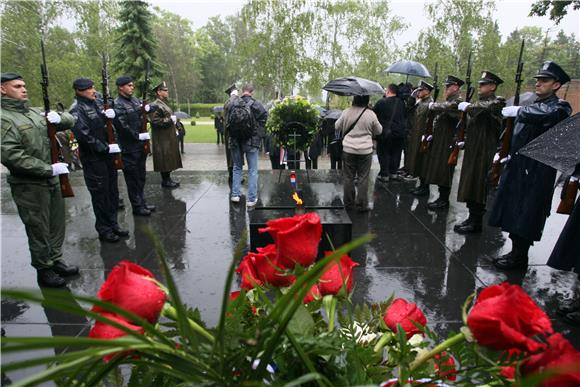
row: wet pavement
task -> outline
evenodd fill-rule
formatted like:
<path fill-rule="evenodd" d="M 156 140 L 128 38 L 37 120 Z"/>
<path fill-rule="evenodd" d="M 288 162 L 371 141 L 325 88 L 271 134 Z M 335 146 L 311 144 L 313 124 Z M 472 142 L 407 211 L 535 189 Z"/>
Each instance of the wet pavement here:
<path fill-rule="evenodd" d="M 373 241 L 353 252 L 353 258 L 361 264 L 355 270 L 354 302 L 375 302 L 384 300 L 393 294 L 417 303 L 425 311 L 430 327 L 443 335 L 461 326 L 461 306 L 468 295 L 485 286 L 504 281 L 520 284 L 552 318 L 556 330 L 562 332 L 576 348 L 580 348 L 580 328 L 573 328 L 560 321 L 555 314 L 558 300 L 572 296 L 576 275 L 551 269 L 544 265 L 567 218 L 555 213 L 561 188 L 556 189 L 553 202 L 553 213 L 548 219 L 542 241 L 530 249 L 530 266 L 524 274 L 498 272 L 491 263 L 491 258 L 509 251 L 510 245 L 507 235 L 494 228 L 485 227 L 482 234 L 467 237 L 453 233 L 453 225 L 467 217 L 465 204 L 453 202 L 448 210 L 433 212 L 426 209 L 427 197 L 417 199 L 408 192 L 414 181 L 370 184 L 372 210 L 367 213 L 349 212 L 354 237 L 369 232 L 377 235 Z M 226 171 L 179 171 L 174 174 L 182 183 L 175 191 L 161 188 L 158 174 L 148 173 L 146 191 L 148 202 L 157 206 L 157 211 L 149 218 L 134 217 L 128 207 L 118 213 L 121 227 L 131 230 L 130 237 L 115 244 L 100 243 L 97 238 L 90 198 L 80 172 L 71 175 L 76 197 L 66 200 L 67 226 L 64 254 L 66 262 L 81 266 L 81 275 L 69 283 L 70 292 L 94 297 L 112 267 L 121 260 L 130 260 L 146 267 L 160 278 L 160 270 L 145 229 L 150 228 L 163 244 L 182 297 L 190 306 L 199 308 L 204 319 L 210 326 L 216 323 L 227 269 L 237 242 L 249 227 L 249 216 L 244 204 L 230 204 Z M 35 270 L 30 266 L 26 235 L 6 183 L 6 175 L 2 174 L 1 198 L 2 288 L 38 288 Z M 2 326 L 8 336 L 86 335 L 90 327 L 89 321 L 38 306 L 2 298 Z M 299 172 L 299 182 L 305 186 L 308 179 L 312 197 L 324 203 L 334 203 L 342 197 L 340 171 L 321 170 Z M 280 192 L 276 183 L 287 176 L 276 171 L 260 170 L 258 206 L 266 205 L 287 192 Z M 120 193 L 128 204 L 124 181 L 119 177 Z M 457 170 L 451 198 L 456 198 Z M 3 362 L 18 359 L 21 355 L 1 358 Z M 19 379 L 23 374 L 11 372 L 10 379 Z M 377 176 L 376 160 L 371 175 Z M 436 195 L 434 186 L 431 191 L 431 200 Z"/>

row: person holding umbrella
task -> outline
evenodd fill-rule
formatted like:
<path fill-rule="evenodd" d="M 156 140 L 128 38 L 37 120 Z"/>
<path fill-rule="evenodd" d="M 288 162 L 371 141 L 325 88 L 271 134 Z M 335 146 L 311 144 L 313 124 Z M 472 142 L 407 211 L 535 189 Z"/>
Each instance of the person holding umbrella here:
<path fill-rule="evenodd" d="M 501 161 L 505 164 L 500 180 L 498 191 L 489 221 L 489 226 L 498 227 L 509 233 L 513 249 L 508 253 L 495 259 L 494 264 L 497 268 L 505 270 L 516 269 L 526 269 L 528 264 L 528 251 L 533 242 L 541 239 L 546 219 L 550 212 L 556 174 L 555 169 L 519 153 L 521 148 L 570 115 L 572 110 L 570 104 L 556 96 L 556 92 L 566 83 L 570 81 L 568 74 L 555 62 L 546 61 L 536 75 L 535 91 L 538 98 L 533 104 L 524 107 L 512 106 L 503 108 L 502 113 L 504 117 L 515 117 L 514 130 L 508 157 Z"/>

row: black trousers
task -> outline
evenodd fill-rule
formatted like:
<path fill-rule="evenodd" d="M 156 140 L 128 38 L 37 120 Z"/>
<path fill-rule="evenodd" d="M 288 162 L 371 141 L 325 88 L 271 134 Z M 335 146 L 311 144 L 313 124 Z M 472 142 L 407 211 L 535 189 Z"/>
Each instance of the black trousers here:
<path fill-rule="evenodd" d="M 146 155 L 142 149 L 138 151 L 130 153 L 122 153 L 124 167 L 123 171 L 130 202 L 134 211 L 139 209 L 145 206 L 144 191 L 146 176 Z"/>
<path fill-rule="evenodd" d="M 117 179 L 118 175 L 111 158 L 107 157 L 101 160 L 82 161 L 83 167 L 84 178 L 87 188 L 90 192 L 93 209 L 96 218 L 95 227 L 100 236 L 112 232 L 113 229 L 118 228 L 117 217 L 118 199 L 118 186 Z"/>
<path fill-rule="evenodd" d="M 380 166 L 380 170 L 379 175 L 383 176 L 387 176 L 390 174 L 396 174 L 399 168 L 403 151 L 405 144 L 405 138 L 400 138 L 390 137 L 385 140 L 378 141 L 377 146 L 377 154 Z"/>

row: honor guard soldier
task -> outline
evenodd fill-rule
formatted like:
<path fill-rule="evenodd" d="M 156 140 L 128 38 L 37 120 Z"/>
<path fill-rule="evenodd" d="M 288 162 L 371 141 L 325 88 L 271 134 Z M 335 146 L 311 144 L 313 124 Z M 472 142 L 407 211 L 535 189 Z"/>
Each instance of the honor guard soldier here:
<path fill-rule="evenodd" d="M 149 140 L 149 133 L 139 133 L 143 122 L 143 111 L 141 102 L 133 96 L 135 87 L 133 78 L 129 76 L 121 76 L 115 81 L 118 88 L 118 96 L 114 102 L 115 117 L 113 122 L 117 133 L 122 152 L 123 166 L 124 164 L 123 172 L 132 208 L 133 214 L 137 216 L 150 216 L 151 212 L 155 210 L 155 206 L 147 204 L 144 195 L 144 190 L 146 178 L 146 161 L 147 155 L 144 149 L 144 141 Z M 145 105 L 145 112 L 150 110 L 149 105 Z"/>
<path fill-rule="evenodd" d="M 414 93 L 416 97 L 416 104 L 412 111 L 411 128 L 409 132 L 407 151 L 408 152 L 407 163 L 408 173 L 412 176 L 419 178 L 419 186 L 410 191 L 417 196 L 427 196 L 429 193 L 429 186 L 425 182 L 423 171 L 424 167 L 425 154 L 420 152 L 421 140 L 425 133 L 429 112 L 429 104 L 434 101 L 431 95 L 434 86 L 422 80 Z"/>
<path fill-rule="evenodd" d="M 515 106 L 505 107 L 502 111 L 503 117 L 515 117 L 515 124 L 508 157 L 503 160 L 505 167 L 501 175 L 499 187 L 489 221 L 489 226 L 498 227 L 508 233 L 512 243 L 512 251 L 494 260 L 494 265 L 500 269 L 526 269 L 528 264 L 528 251 L 533 242 L 540 240 L 547 217 L 550 213 L 556 175 L 556 169 L 517 153 L 521 148 L 570 115 L 572 110 L 569 103 L 558 98 L 556 92 L 571 79 L 556 62 L 546 61 L 536 75 L 535 92 L 538 98 L 533 104 L 526 106 Z"/>
<path fill-rule="evenodd" d="M 95 227 L 101 241 L 113 243 L 119 241 L 119 237 L 124 237 L 129 235 L 128 231 L 121 229 L 117 221 L 118 194 L 117 179 L 117 172 L 114 166 L 111 154 L 120 153 L 120 147 L 116 144 L 107 144 L 106 118 L 115 119 L 115 113 L 113 109 L 102 111 L 96 100 L 96 92 L 93 81 L 87 78 L 78 78 L 73 83 L 73 88 L 75 92 L 76 105 L 71 112 L 77 120 L 73 128 L 73 132 L 79 144 L 80 157 L 83 167 L 84 180 L 91 196 L 93 210 L 96 218 Z"/>
<path fill-rule="evenodd" d="M 172 110 L 167 104 L 168 96 L 168 87 L 164 81 L 154 88 L 156 99 L 152 104 L 153 109 L 148 113 L 152 131 L 153 164 L 155 172 L 160 172 L 162 180 L 161 187 L 170 188 L 175 188 L 179 186 L 179 183 L 171 179 L 170 173 L 175 170 L 182 167 L 181 155 L 180 155 L 177 135 L 176 120 Z"/>
<path fill-rule="evenodd" d="M 18 73 L 1 73 L 1 162 L 10 172 L 7 180 L 11 188 L 11 192 L 27 234 L 32 266 L 37 270 L 39 285 L 49 287 L 60 287 L 66 284 L 63 276 L 76 275 L 79 271 L 78 267 L 65 265 L 62 256 L 62 249 L 65 233 L 65 209 L 60 187 L 58 175 L 69 173 L 66 163 L 51 163 L 50 144 L 48 135 L 47 120 L 59 129 L 66 129 L 73 126 L 75 120 L 70 114 L 51 111 L 46 114 L 37 109 L 30 107 L 25 82 Z"/>
<path fill-rule="evenodd" d="M 488 176 L 498 144 L 502 125 L 502 116 L 501 111 L 505 104 L 505 100 L 495 95 L 497 86 L 503 83 L 503 79 L 488 71 L 483 71 L 478 82 L 479 88 L 479 101 L 474 103 L 463 102 L 458 105 L 459 110 L 464 111 L 468 118 L 465 133 L 465 142 L 457 144 L 460 148 L 464 148 L 464 154 L 458 190 L 458 202 L 466 202 L 469 213 L 469 217 L 463 222 L 454 226 L 455 232 L 462 234 L 478 233 L 482 231 L 482 219 L 486 209 Z"/>
<path fill-rule="evenodd" d="M 460 112 L 457 108 L 458 104 L 462 101 L 460 94 L 460 89 L 464 81 L 449 74 L 445 82 L 445 93 L 446 101 L 441 103 L 433 102 L 429 104 L 430 111 L 436 114 L 433 123 L 433 136 L 431 145 L 425 161 L 425 183 L 438 185 L 439 195 L 435 201 L 428 203 L 428 208 L 432 210 L 447 208 L 449 207 L 449 198 L 454 170 L 454 166 L 448 165 L 449 151 L 454 144 L 456 127 L 460 117 Z"/>

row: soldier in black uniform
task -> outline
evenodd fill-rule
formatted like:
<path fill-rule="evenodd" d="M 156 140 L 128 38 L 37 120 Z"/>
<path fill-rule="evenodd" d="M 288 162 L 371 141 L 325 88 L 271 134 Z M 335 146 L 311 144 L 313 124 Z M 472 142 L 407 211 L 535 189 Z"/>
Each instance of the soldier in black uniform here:
<path fill-rule="evenodd" d="M 133 214 L 137 216 L 150 216 L 151 212 L 155 210 L 155 206 L 147 204 L 144 197 L 144 189 L 146 178 L 146 160 L 147 156 L 144 150 L 144 141 L 149 140 L 149 133 L 140 133 L 143 120 L 142 108 L 141 103 L 137 98 L 133 97 L 134 89 L 134 85 L 133 78 L 129 76 L 121 76 L 116 81 L 119 94 L 114 103 L 115 118 L 113 122 L 115 127 L 122 150 L 122 156 L 124 167 L 123 171 L 130 201 L 132 206 Z M 144 110 L 149 111 L 149 105 L 146 105 Z"/>
<path fill-rule="evenodd" d="M 107 118 L 112 119 L 116 116 L 113 109 L 102 110 L 96 101 L 96 91 L 92 80 L 85 78 L 79 78 L 72 83 L 76 96 L 76 105 L 71 112 L 77 120 L 73 128 L 74 135 L 79 144 L 80 154 L 86 186 L 90 193 L 96 221 L 95 225 L 100 240 L 108 242 L 118 242 L 120 236 L 129 236 L 128 231 L 121 229 L 117 222 L 118 193 L 117 180 L 117 173 L 110 154 L 117 153 L 121 151 L 117 144 L 108 144 L 105 123 Z"/>
<path fill-rule="evenodd" d="M 500 227 L 505 232 L 509 232 L 509 236 L 512 241 L 512 251 L 494 260 L 494 265 L 500 269 L 525 269 L 528 265 L 528 250 L 534 241 L 540 241 L 547 216 L 550 212 L 556 175 L 555 169 L 518 153 L 521 148 L 570 115 L 572 110 L 569 103 L 559 99 L 556 93 L 562 85 L 571 80 L 563 69 L 554 62 L 546 61 L 536 75 L 536 94 L 538 98 L 533 104 L 524 107 L 518 106 L 505 107 L 502 111 L 503 117 L 515 117 L 515 121 L 509 154 L 506 160 L 501 160 L 506 166 L 502 173 L 498 191 L 489 221 L 489 226 Z"/>

